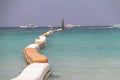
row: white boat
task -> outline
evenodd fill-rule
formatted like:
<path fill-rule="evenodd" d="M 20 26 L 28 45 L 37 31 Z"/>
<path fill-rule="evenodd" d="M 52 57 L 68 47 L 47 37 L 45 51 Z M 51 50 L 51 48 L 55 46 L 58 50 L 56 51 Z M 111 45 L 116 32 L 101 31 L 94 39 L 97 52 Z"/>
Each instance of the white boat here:
<path fill-rule="evenodd" d="M 72 28 L 76 26 L 71 24 L 67 24 L 66 23 L 65 28 Z"/>
<path fill-rule="evenodd" d="M 21 28 L 33 28 L 38 27 L 36 25 L 32 24 L 27 24 L 29 25 L 21 26 L 19 27 Z"/>
<path fill-rule="evenodd" d="M 53 26 L 52 25 L 48 25 L 49 30 L 50 29 L 53 29 Z"/>
<path fill-rule="evenodd" d="M 113 24 L 113 28 L 120 28 L 120 24 Z"/>

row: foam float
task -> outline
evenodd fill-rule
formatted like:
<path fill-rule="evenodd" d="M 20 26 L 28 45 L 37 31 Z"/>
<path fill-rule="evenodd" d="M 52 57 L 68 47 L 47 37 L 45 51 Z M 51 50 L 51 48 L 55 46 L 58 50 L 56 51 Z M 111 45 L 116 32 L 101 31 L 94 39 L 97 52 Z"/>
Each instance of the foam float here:
<path fill-rule="evenodd" d="M 47 36 L 45 37 L 49 36 L 49 33 L 44 33 L 40 35 L 43 36 Z"/>
<path fill-rule="evenodd" d="M 41 49 L 45 47 L 45 42 L 40 41 L 42 40 L 36 39 L 35 40 L 35 44 L 38 44 L 39 45 Z"/>
<path fill-rule="evenodd" d="M 35 39 L 35 44 L 40 44 L 38 45 L 42 48 L 45 46 L 46 42 L 46 36 L 39 36 L 39 39 Z"/>
<path fill-rule="evenodd" d="M 46 41 L 46 37 L 52 34 L 54 33 L 52 32 L 58 32 L 63 30 L 60 28 L 61 29 L 51 30 L 45 33 L 41 34 L 41 36 L 39 36 L 39 39 L 35 39 L 35 44 L 31 44 L 27 46 L 24 50 L 24 52 L 23 52 L 26 59 L 26 60 L 30 65 L 27 66 L 19 76 L 11 80 L 46 80 L 49 75 L 50 75 L 49 66 L 48 60 L 45 56 L 38 53 L 37 51 L 45 46 Z"/>
<path fill-rule="evenodd" d="M 57 32 L 62 31 L 62 28 L 56 30 Z"/>
<path fill-rule="evenodd" d="M 53 31 L 51 30 L 47 32 L 46 33 L 50 35 L 53 34 Z"/>
<path fill-rule="evenodd" d="M 39 44 L 31 44 L 26 47 L 28 48 L 33 48 L 37 50 L 37 51 L 41 49 L 40 48 Z"/>
<path fill-rule="evenodd" d="M 52 30 L 53 33 L 58 31 L 56 30 Z"/>
<path fill-rule="evenodd" d="M 39 38 L 42 42 L 46 42 L 46 36 L 39 36 Z"/>
<path fill-rule="evenodd" d="M 19 75 L 15 78 L 11 79 L 14 80 L 47 80 L 47 79 L 50 74 L 49 63 L 33 63 L 29 65 L 19 74 L 21 75 Z"/>
<path fill-rule="evenodd" d="M 27 63 L 31 64 L 32 63 L 47 63 L 48 61 L 47 57 L 45 57 L 45 56 L 38 53 L 36 49 L 32 48 L 25 48 L 24 51 L 24 55 L 26 59 Z"/>
<path fill-rule="evenodd" d="M 51 31 L 53 32 L 57 32 L 62 31 L 62 28 L 57 29 Z"/>

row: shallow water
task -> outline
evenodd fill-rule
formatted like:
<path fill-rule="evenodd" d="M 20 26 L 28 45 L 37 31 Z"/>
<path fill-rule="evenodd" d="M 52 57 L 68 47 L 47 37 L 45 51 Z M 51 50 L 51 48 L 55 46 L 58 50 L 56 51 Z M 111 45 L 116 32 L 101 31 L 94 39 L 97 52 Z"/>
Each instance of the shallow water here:
<path fill-rule="evenodd" d="M 119 80 L 120 78 L 119 73 L 120 75 L 120 29 L 105 29 L 107 28 L 97 29 L 75 28 L 73 29 L 55 33 L 47 38 L 47 42 L 46 46 L 42 51 L 41 49 L 40 53 L 46 55 L 44 56 L 48 57 L 51 69 L 55 76 L 51 77 L 50 76 L 49 80 L 114 80 Z M 1 70 L 0 75 L 1 80 L 9 80 L 12 78 L 16 77 L 26 66 L 25 60 L 22 52 L 23 52 L 24 47 L 34 42 L 35 39 L 42 33 L 48 30 L 47 28 L 31 29 L 27 30 L 16 28 L 4 28 L 0 29 L 0 55 L 0 72 Z M 56 74 L 57 77 L 55 77 Z"/>
<path fill-rule="evenodd" d="M 28 29 L 12 28 L 0 28 L 0 45 L 1 43 L 0 48 L 0 80 L 9 80 L 19 75 L 20 73 L 27 65 L 24 58 L 23 53 L 23 49 L 28 45 L 34 42 L 35 38 L 39 38 L 37 37 L 43 32 L 47 31 L 48 30 L 43 28 L 37 29 Z"/>

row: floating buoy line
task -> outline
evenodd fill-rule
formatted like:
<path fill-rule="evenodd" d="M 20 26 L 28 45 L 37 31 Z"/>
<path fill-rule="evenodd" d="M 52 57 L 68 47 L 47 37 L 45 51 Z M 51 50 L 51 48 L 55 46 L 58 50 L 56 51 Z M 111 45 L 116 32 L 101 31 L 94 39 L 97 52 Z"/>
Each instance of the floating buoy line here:
<path fill-rule="evenodd" d="M 50 68 L 50 64 L 48 62 L 48 58 L 45 56 L 37 52 L 40 50 L 44 48 L 46 44 L 47 40 L 47 37 L 54 33 L 54 32 L 58 32 L 64 30 L 60 28 L 61 29 L 50 30 L 46 32 L 41 34 L 38 39 L 35 39 L 34 43 L 30 44 L 26 47 L 24 48 L 23 53 L 27 63 L 29 64 L 18 76 L 10 80 L 47 80 L 51 73 Z"/>

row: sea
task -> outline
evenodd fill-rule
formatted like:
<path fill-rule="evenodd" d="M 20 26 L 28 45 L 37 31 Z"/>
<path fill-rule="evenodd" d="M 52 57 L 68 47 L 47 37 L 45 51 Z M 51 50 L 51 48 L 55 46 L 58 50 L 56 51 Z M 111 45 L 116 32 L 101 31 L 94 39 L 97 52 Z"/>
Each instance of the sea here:
<path fill-rule="evenodd" d="M 120 80 L 120 28 L 111 28 L 100 26 L 88 26 L 84 27 L 77 27 L 59 32 L 54 33 L 48 37 L 47 38 L 47 42 L 45 48 L 39 51 L 39 53 L 44 55 L 48 58 L 50 66 L 50 70 L 52 71 L 52 76 L 50 76 L 48 80 Z M 18 27 L 0 27 L 0 80 L 10 80 L 18 76 L 27 65 L 28 65 L 25 60 L 23 53 L 23 49 L 27 46 L 35 41 L 40 35 L 41 34 L 49 30 L 49 28 L 45 27 L 40 27 L 32 29 L 22 29 Z"/>

